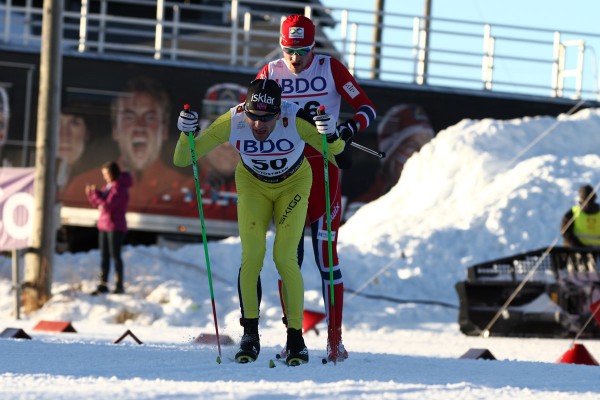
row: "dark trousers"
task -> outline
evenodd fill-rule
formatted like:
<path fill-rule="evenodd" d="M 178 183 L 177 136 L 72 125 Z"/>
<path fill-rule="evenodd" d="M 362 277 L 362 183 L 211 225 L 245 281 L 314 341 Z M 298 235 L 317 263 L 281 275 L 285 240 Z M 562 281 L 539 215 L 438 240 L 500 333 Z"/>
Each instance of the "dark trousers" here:
<path fill-rule="evenodd" d="M 116 288 L 123 288 L 124 277 L 123 264 L 121 254 L 122 246 L 125 236 L 125 232 L 117 231 L 99 231 L 99 248 L 101 255 L 101 267 L 100 284 L 107 286 L 109 277 L 110 261 L 112 259 L 114 263 L 115 271 L 115 278 Z"/>

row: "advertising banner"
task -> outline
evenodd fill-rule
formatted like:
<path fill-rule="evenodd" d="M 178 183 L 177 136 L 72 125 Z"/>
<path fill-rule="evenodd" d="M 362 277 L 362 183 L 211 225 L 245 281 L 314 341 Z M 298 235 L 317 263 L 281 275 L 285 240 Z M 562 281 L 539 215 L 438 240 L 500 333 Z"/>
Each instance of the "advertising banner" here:
<path fill-rule="evenodd" d="M 8 251 L 28 247 L 32 232 L 34 199 L 33 198 L 34 174 L 34 168 L 0 168 L 0 251 Z"/>
<path fill-rule="evenodd" d="M 186 103 L 199 114 L 202 129 L 230 108 L 244 101 L 247 87 L 258 71 L 238 69 L 226 71 L 187 68 L 174 65 L 149 65 L 66 57 L 63 66 L 63 87 L 58 146 L 58 199 L 71 221 L 83 210 L 93 211 L 85 195 L 86 185 L 104 186 L 101 167 L 107 161 L 116 161 L 134 177 L 128 212 L 137 215 L 129 221 L 141 229 L 162 232 L 182 231 L 180 221 L 198 221 L 198 208 L 192 167 L 178 168 L 173 165 L 173 152 L 180 134 L 176 127 L 177 115 Z M 349 212 L 382 195 L 397 182 L 401 170 L 408 157 L 433 137 L 433 131 L 420 105 L 399 103 L 376 104 L 378 116 L 374 124 L 357 136 L 356 140 L 360 145 L 385 151 L 387 156 L 381 160 L 360 150 L 352 149 L 353 168 L 342 173 L 342 193 Z M 227 234 L 236 234 L 237 206 L 234 172 L 239 159 L 237 151 L 228 143 L 220 146 L 198 161 L 200 189 L 208 234 L 213 236 L 224 224 L 235 228 Z M 1 154 L 4 165 L 21 166 L 33 165 L 35 148 L 33 144 L 35 120 L 34 116 L 35 104 L 30 105 L 22 95 L 28 88 L 27 74 L 17 68 L 0 66 L 0 71 L 8 89 L 5 96 L 10 104 L 10 126 L 6 134 L 7 142 Z M 344 103 L 340 113 L 340 122 L 346 119 L 355 112 Z M 87 220 L 78 226 L 95 226 L 91 212 Z M 378 98 L 376 91 L 370 88 L 366 91 L 374 100 Z M 151 221 L 149 225 L 141 227 L 142 221 Z M 151 215 L 153 220 L 143 219 Z"/>

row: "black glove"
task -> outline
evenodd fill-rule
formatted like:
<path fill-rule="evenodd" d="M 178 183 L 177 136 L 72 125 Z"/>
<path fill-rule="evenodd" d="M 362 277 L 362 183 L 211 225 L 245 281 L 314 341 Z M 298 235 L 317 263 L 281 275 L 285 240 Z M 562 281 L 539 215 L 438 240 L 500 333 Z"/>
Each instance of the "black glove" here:
<path fill-rule="evenodd" d="M 338 136 L 343 140 L 348 143 L 353 137 L 357 133 L 358 129 L 357 123 L 353 119 L 349 119 L 337 126 Z"/>
<path fill-rule="evenodd" d="M 346 145 L 343 151 L 339 154 L 335 155 L 335 157 L 336 163 L 339 169 L 349 169 L 352 167 L 353 163 L 352 154 L 350 150 L 352 146 Z"/>

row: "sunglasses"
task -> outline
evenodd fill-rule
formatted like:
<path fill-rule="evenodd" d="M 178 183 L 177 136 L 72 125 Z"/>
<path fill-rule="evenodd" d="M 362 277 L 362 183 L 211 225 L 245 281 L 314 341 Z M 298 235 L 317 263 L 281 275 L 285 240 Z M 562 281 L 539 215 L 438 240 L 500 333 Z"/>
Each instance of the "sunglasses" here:
<path fill-rule="evenodd" d="M 282 46 L 283 53 L 284 52 L 288 54 L 293 55 L 295 54 L 299 56 L 303 56 L 307 54 L 313 49 L 314 45 L 313 43 L 313 45 L 305 47 L 293 48 L 295 47 L 286 47 Z"/>
<path fill-rule="evenodd" d="M 250 120 L 254 121 L 267 122 L 271 121 L 275 119 L 279 113 L 261 115 L 261 116 L 255 114 L 245 110 L 245 114 Z"/>

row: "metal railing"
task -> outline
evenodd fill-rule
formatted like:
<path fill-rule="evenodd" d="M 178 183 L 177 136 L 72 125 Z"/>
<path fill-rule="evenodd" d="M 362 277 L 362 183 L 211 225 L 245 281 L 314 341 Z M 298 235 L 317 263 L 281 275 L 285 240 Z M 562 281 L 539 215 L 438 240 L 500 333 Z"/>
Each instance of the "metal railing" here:
<path fill-rule="evenodd" d="M 278 44 L 279 28 L 282 18 L 291 13 L 302 13 L 312 18 L 317 27 L 318 51 L 339 57 L 359 79 L 436 86 L 570 98 L 599 100 L 595 47 L 600 41 L 600 34 L 559 31 L 518 26 L 430 17 L 428 27 L 423 16 L 394 13 L 382 14 L 382 24 L 375 24 L 375 11 L 334 8 L 302 2 L 274 2 L 263 0 L 222 0 L 200 1 L 194 4 L 165 0 L 82 0 L 65 2 L 63 31 L 64 54 L 96 54 L 107 57 L 127 55 L 130 59 L 152 60 L 156 63 L 174 61 L 216 63 L 255 68 L 280 55 Z M 5 48 L 40 48 L 42 9 L 34 6 L 32 0 L 4 0 L 0 6 L 0 47 Z M 381 42 L 373 42 L 374 30 L 380 30 Z M 123 12 L 123 7 L 129 7 L 136 12 Z"/>

